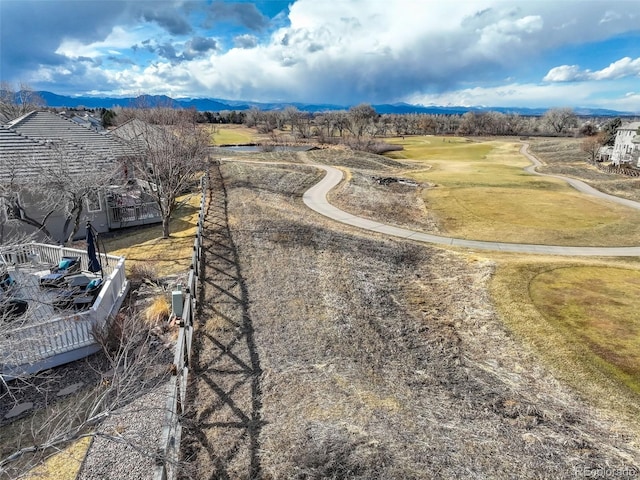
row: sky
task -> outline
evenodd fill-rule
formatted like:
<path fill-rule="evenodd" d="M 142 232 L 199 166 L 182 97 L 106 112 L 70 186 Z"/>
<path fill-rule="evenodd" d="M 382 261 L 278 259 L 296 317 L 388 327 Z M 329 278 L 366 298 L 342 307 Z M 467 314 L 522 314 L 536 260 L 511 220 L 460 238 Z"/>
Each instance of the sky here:
<path fill-rule="evenodd" d="M 640 5 L 637 0 L 509 0 L 289 0 L 238 1 L 172 0 L 0 0 L 0 79 L 16 88 L 19 84 L 64 95 L 133 96 L 142 94 L 167 95 L 176 98 L 212 98 L 243 101 L 319 103 L 348 106 L 360 104 L 400 103 L 442 105 L 546 108 L 561 107 L 588 107 L 640 113 Z"/>

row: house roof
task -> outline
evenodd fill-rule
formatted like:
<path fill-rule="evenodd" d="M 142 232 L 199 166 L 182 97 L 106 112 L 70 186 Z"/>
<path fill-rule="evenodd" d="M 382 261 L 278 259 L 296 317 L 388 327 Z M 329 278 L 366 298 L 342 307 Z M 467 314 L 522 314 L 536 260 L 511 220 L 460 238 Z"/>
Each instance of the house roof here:
<path fill-rule="evenodd" d="M 46 111 L 33 111 L 6 124 L 5 127 L 21 135 L 37 141 L 63 141 L 108 159 L 113 159 L 130 155 L 132 150 L 125 143 L 114 137 L 100 133 L 77 123 L 60 115 Z"/>
<path fill-rule="evenodd" d="M 618 131 L 623 130 L 627 131 L 625 130 L 637 131 L 640 127 L 640 121 L 636 121 L 638 122 L 632 122 L 626 123 L 622 125 L 618 128 Z"/>
<path fill-rule="evenodd" d="M 161 144 L 166 141 L 167 133 L 163 128 L 146 122 L 136 118 L 134 118 L 110 131 L 109 135 L 120 139 L 120 141 L 124 141 L 140 152 L 142 152 L 147 149 L 147 143 Z"/>
<path fill-rule="evenodd" d="M 86 174 L 87 170 L 95 171 L 114 170 L 115 166 L 113 160 L 100 156 L 82 147 L 62 140 L 52 141 L 37 140 L 20 134 L 9 128 L 0 126 L 0 181 L 7 182 L 14 180 L 19 182 L 33 178 L 48 170 L 57 171 L 61 170 L 61 158 L 64 158 L 64 170 L 71 175 L 81 175 Z"/>

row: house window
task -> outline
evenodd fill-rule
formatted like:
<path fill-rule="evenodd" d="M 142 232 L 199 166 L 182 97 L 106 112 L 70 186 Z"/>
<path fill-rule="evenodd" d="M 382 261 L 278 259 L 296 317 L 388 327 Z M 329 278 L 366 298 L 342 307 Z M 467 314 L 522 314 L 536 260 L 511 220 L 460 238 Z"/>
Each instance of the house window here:
<path fill-rule="evenodd" d="M 19 201 L 19 196 L 16 192 L 9 197 L 1 197 L 2 216 L 5 221 L 11 220 L 15 220 L 24 219 L 24 212 L 17 206 L 20 202 Z"/>
<path fill-rule="evenodd" d="M 102 206 L 101 197 L 100 193 L 95 191 L 90 191 L 86 198 L 86 203 L 87 211 L 90 213 L 94 212 L 98 212 L 102 210 Z"/>

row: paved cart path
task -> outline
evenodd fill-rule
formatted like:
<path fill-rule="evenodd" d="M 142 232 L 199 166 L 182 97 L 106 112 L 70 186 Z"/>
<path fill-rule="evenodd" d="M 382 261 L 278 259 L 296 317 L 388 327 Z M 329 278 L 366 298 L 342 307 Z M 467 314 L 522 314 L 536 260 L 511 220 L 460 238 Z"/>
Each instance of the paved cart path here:
<path fill-rule="evenodd" d="M 596 247 L 523 244 L 483 241 L 470 240 L 440 236 L 393 226 L 357 216 L 344 211 L 329 203 L 327 199 L 327 193 L 342 181 L 344 173 L 337 168 L 323 165 L 313 164 L 314 167 L 324 170 L 326 174 L 319 182 L 304 193 L 303 200 L 306 205 L 313 210 L 323 215 L 339 222 L 360 228 L 397 237 L 428 243 L 484 250 L 521 253 L 576 256 L 640 256 L 640 246 L 626 247 Z M 562 179 L 581 192 L 621 204 L 636 209 L 640 209 L 640 203 L 606 194 L 601 192 L 578 180 L 556 175 L 548 175 L 537 172 L 535 168 L 541 164 L 535 157 L 528 152 L 528 144 L 523 144 L 521 151 L 533 164 L 525 169 L 530 173 Z"/>

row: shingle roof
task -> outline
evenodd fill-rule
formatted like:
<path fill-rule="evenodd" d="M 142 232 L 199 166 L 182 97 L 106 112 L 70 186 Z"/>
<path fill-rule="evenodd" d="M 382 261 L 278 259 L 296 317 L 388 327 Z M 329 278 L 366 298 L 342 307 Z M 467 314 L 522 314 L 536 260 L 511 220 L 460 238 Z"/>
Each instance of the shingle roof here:
<path fill-rule="evenodd" d="M 639 129 L 640 127 L 640 121 L 638 122 L 632 122 L 626 123 L 622 125 L 617 129 L 619 130 L 630 130 L 635 131 Z"/>
<path fill-rule="evenodd" d="M 23 181 L 34 177 L 47 170 L 60 171 L 61 156 L 64 155 L 65 169 L 70 175 L 82 175 L 89 171 L 97 171 L 112 170 L 116 168 L 115 161 L 95 154 L 79 146 L 63 141 L 40 141 L 19 134 L 11 129 L 4 127 L 0 127 L 0 181 L 6 182 L 12 179 Z"/>
<path fill-rule="evenodd" d="M 84 175 L 88 172 L 110 172 L 117 168 L 115 159 L 129 154 L 130 148 L 116 138 L 109 137 L 85 127 L 54 113 L 45 111 L 33 111 L 0 127 L 0 181 L 6 182 L 12 179 L 19 181 L 26 181 L 48 170 L 55 172 L 62 169 L 70 175 Z"/>
<path fill-rule="evenodd" d="M 5 126 L 17 133 L 35 140 L 44 141 L 48 140 L 63 141 L 108 159 L 113 159 L 131 155 L 131 150 L 126 144 L 111 136 L 102 134 L 59 115 L 48 111 L 33 111 L 8 123 Z"/>
<path fill-rule="evenodd" d="M 166 141 L 167 136 L 167 132 L 163 131 L 162 127 L 150 124 L 139 119 L 134 118 L 117 127 L 109 132 L 109 135 L 119 139 L 127 143 L 140 152 L 147 150 L 147 142 L 158 144 Z"/>

